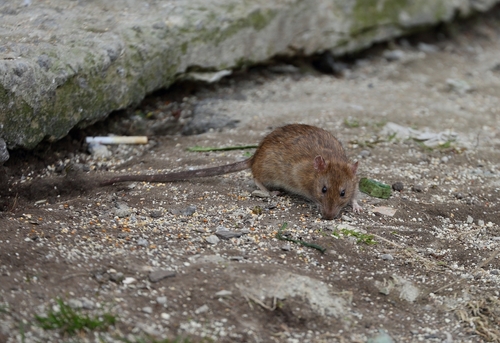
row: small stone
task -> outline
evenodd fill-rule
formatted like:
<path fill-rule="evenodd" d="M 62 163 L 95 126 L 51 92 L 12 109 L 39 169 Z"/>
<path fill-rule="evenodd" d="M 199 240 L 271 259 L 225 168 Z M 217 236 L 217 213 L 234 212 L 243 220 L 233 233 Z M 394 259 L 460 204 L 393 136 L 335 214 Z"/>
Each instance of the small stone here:
<path fill-rule="evenodd" d="M 68 301 L 68 305 L 72 308 L 75 309 L 81 309 L 83 306 L 83 302 L 78 299 L 69 299 Z"/>
<path fill-rule="evenodd" d="M 125 279 L 123 273 L 119 272 L 115 272 L 117 273 L 109 273 L 109 280 L 113 282 L 118 283 Z"/>
<path fill-rule="evenodd" d="M 442 164 L 443 163 L 447 163 L 449 161 L 449 157 L 445 156 L 444 155 L 441 159 Z"/>
<path fill-rule="evenodd" d="M 165 296 L 161 296 L 156 298 L 156 302 L 160 305 L 165 306 L 167 305 L 167 297 Z"/>
<path fill-rule="evenodd" d="M 106 159 L 112 156 L 112 152 L 104 145 L 100 144 L 89 144 L 88 149 L 89 151 L 95 159 Z"/>
<path fill-rule="evenodd" d="M 153 311 L 152 307 L 147 306 L 142 308 L 142 312 L 149 314 L 152 314 L 153 312 Z"/>
<path fill-rule="evenodd" d="M 95 308 L 95 306 L 94 302 L 86 298 L 81 298 L 82 306 L 83 309 L 91 310 Z"/>
<path fill-rule="evenodd" d="M 242 234 L 241 232 L 231 231 L 221 227 L 222 228 L 218 228 L 218 229 L 215 233 L 216 236 L 222 239 L 228 240 L 231 238 L 237 238 L 242 236 Z"/>
<path fill-rule="evenodd" d="M 485 224 L 483 220 L 478 220 L 478 226 L 484 226 L 484 224 Z"/>
<path fill-rule="evenodd" d="M 473 217 L 472 218 L 469 214 L 467 217 L 467 222 L 468 224 L 472 224 L 474 222 Z"/>
<path fill-rule="evenodd" d="M 466 81 L 462 80 L 451 79 L 447 79 L 446 82 L 450 91 L 453 91 L 459 94 L 464 94 L 473 90 L 473 86 L 472 88 Z"/>
<path fill-rule="evenodd" d="M 281 245 L 281 250 L 285 251 L 289 251 L 291 250 L 291 246 L 290 244 L 286 244 L 282 246 Z"/>
<path fill-rule="evenodd" d="M 464 197 L 463 193 L 458 192 L 454 194 L 455 198 L 458 199 L 463 199 Z"/>
<path fill-rule="evenodd" d="M 269 192 L 266 192 L 259 189 L 260 190 L 255 190 L 252 192 L 252 196 L 256 197 L 265 198 L 269 198 L 270 196 Z"/>
<path fill-rule="evenodd" d="M 126 285 L 134 283 L 137 281 L 135 278 L 131 277 L 128 277 L 123 280 L 123 284 L 127 284 Z"/>
<path fill-rule="evenodd" d="M 162 319 L 167 320 L 169 320 L 171 316 L 170 314 L 166 313 L 161 313 L 161 315 L 160 315 Z"/>
<path fill-rule="evenodd" d="M 131 210 L 127 204 L 123 203 L 115 203 L 115 207 L 116 207 L 114 211 L 116 217 L 122 218 L 126 217 L 131 214 Z"/>
<path fill-rule="evenodd" d="M 489 272 L 494 275 L 498 275 L 500 274 L 500 270 L 496 269 L 493 269 Z"/>
<path fill-rule="evenodd" d="M 161 218 L 162 216 L 162 212 L 159 210 L 155 210 L 150 212 L 150 217 L 153 218 Z"/>
<path fill-rule="evenodd" d="M 202 306 L 195 310 L 195 313 L 198 314 L 199 314 L 209 311 L 209 308 L 206 304 Z"/>
<path fill-rule="evenodd" d="M 413 185 L 412 188 L 413 191 L 416 192 L 423 192 L 424 188 L 422 185 L 418 184 L 417 185 Z"/>
<path fill-rule="evenodd" d="M 393 50 L 385 50 L 383 54 L 384 58 L 385 58 L 389 61 L 394 61 L 403 59 L 405 55 L 404 51 L 397 49 Z"/>
<path fill-rule="evenodd" d="M 394 191 L 398 191 L 400 192 L 404 190 L 404 184 L 401 182 L 394 182 L 396 183 L 392 184 L 392 188 Z"/>
<path fill-rule="evenodd" d="M 421 42 L 419 44 L 418 42 L 417 48 L 421 51 L 427 53 L 434 53 L 439 51 L 439 49 L 437 46 L 430 44 L 428 44 Z"/>
<path fill-rule="evenodd" d="M 383 260 L 392 260 L 394 259 L 392 255 L 390 254 L 382 254 L 381 257 Z"/>
<path fill-rule="evenodd" d="M 128 237 L 128 233 L 122 232 L 121 232 L 117 234 L 117 237 L 121 239 L 126 239 Z"/>
<path fill-rule="evenodd" d="M 215 235 L 211 235 L 205 238 L 206 242 L 211 243 L 209 244 L 214 244 L 214 245 L 218 243 L 219 243 L 220 239 Z"/>
<path fill-rule="evenodd" d="M 371 154 L 372 153 L 368 150 L 362 150 L 359 154 L 360 157 L 362 158 L 366 158 L 370 156 Z"/>
<path fill-rule="evenodd" d="M 367 343 L 394 343 L 394 341 L 390 335 L 384 330 L 383 329 L 379 329 L 379 333 L 372 337 L 367 340 Z"/>
<path fill-rule="evenodd" d="M 155 283 L 160 281 L 166 278 L 168 278 L 176 276 L 176 272 L 175 271 L 167 270 L 156 270 L 158 271 L 153 271 L 149 274 L 149 278 L 150 282 Z"/>
<path fill-rule="evenodd" d="M 217 297 L 227 297 L 232 295 L 232 292 L 227 290 L 222 290 L 218 292 L 214 295 Z"/>
<path fill-rule="evenodd" d="M 138 239 L 136 244 L 139 246 L 147 247 L 149 244 L 149 242 L 145 239 L 142 238 Z"/>
<path fill-rule="evenodd" d="M 187 207 L 181 211 L 181 214 L 184 216 L 191 216 L 196 212 L 197 208 L 196 206 L 189 206 Z"/>

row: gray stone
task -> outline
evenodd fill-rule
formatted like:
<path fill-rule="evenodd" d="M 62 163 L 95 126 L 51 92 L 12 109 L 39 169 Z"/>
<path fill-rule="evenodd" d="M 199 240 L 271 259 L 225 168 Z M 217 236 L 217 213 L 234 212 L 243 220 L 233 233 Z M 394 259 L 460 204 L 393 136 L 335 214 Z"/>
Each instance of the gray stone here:
<path fill-rule="evenodd" d="M 115 207 L 116 207 L 114 211 L 116 217 L 122 218 L 126 217 L 131 214 L 131 210 L 127 204 L 123 203 L 115 203 Z"/>
<path fill-rule="evenodd" d="M 0 165 L 2 164 L 9 159 L 10 156 L 8 151 L 6 142 L 1 138 L 0 139 Z"/>
<path fill-rule="evenodd" d="M 149 278 L 150 282 L 155 283 L 160 281 L 166 278 L 174 277 L 176 276 L 176 272 L 175 271 L 167 270 L 156 270 L 158 271 L 154 271 L 149 274 Z"/>
<path fill-rule="evenodd" d="M 136 244 L 139 246 L 147 247 L 149 244 L 148 240 L 141 238 L 137 240 Z"/>
<path fill-rule="evenodd" d="M 382 254 L 381 257 L 383 260 L 392 260 L 394 259 L 392 255 L 390 254 Z"/>
<path fill-rule="evenodd" d="M 211 235 L 207 237 L 206 236 L 205 241 L 211 244 L 212 244 L 216 245 L 215 244 L 219 243 L 220 239 L 215 235 Z"/>
<path fill-rule="evenodd" d="M 205 304 L 206 305 L 203 305 L 195 310 L 195 313 L 198 314 L 204 313 L 208 311 L 209 311 L 209 307 Z"/>
<path fill-rule="evenodd" d="M 487 11 L 500 0 L 460 0 L 404 2 L 385 6 L 381 1 L 355 2 L 348 0 L 310 0 L 245 2 L 230 0 L 220 2 L 203 0 L 164 2 L 127 1 L 125 6 L 120 2 L 98 1 L 82 1 L 70 6 L 66 0 L 41 1 L 0 1 L 0 13 L 9 13 L 2 16 L 2 45 L 10 47 L 0 52 L 0 86 L 2 97 L 0 104 L 0 136 L 10 149 L 18 147 L 32 148 L 46 137 L 52 141 L 62 138 L 75 126 L 83 127 L 104 118 L 111 112 L 140 102 L 146 94 L 167 87 L 196 66 L 196 72 L 218 72 L 268 60 L 274 56 L 292 56 L 298 51 L 305 55 L 321 52 L 328 52 L 335 56 L 360 50 L 375 43 L 410 33 L 416 29 L 469 15 L 476 11 Z M 226 116 L 224 125 L 232 125 L 233 116 Z M 430 51 L 430 47 L 420 46 L 421 51 Z M 197 133 L 200 129 L 200 125 L 189 130 Z M 398 57 L 392 51 L 388 57 Z"/>

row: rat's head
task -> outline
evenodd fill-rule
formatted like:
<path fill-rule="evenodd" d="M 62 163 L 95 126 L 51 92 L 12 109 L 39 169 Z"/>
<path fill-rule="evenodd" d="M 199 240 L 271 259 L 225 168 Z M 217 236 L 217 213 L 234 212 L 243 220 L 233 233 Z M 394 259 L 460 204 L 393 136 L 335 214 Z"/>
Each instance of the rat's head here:
<path fill-rule="evenodd" d="M 322 156 L 316 156 L 314 160 L 314 167 L 316 174 L 314 189 L 314 198 L 320 209 L 323 219 L 331 220 L 338 216 L 341 210 L 350 203 L 355 195 L 356 189 L 356 174 L 358 162 L 351 164 L 346 162 L 334 163 L 325 161 Z"/>

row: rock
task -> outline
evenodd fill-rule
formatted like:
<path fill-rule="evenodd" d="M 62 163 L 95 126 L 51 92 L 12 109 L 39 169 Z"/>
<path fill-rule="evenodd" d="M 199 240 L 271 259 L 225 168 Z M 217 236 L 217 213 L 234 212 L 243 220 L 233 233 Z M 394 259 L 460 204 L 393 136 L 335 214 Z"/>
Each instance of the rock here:
<path fill-rule="evenodd" d="M 360 157 L 362 158 L 366 158 L 370 156 L 371 154 L 372 153 L 368 150 L 362 150 L 359 154 Z"/>
<path fill-rule="evenodd" d="M 209 307 L 205 304 L 206 305 L 203 305 L 195 310 L 195 314 L 199 314 L 204 313 L 208 311 L 209 311 Z"/>
<path fill-rule="evenodd" d="M 149 274 L 149 278 L 150 282 L 155 283 L 160 281 L 166 278 L 168 278 L 176 276 L 176 272 L 175 271 L 167 270 L 156 270 L 158 271 L 154 271 Z"/>
<path fill-rule="evenodd" d="M 0 139 L 0 165 L 1 165 L 6 161 L 8 160 L 10 156 L 8 151 L 6 142 L 1 138 Z"/>
<path fill-rule="evenodd" d="M 214 245 L 218 243 L 219 243 L 220 239 L 215 235 L 211 235 L 205 238 L 206 242 L 211 243 L 209 244 L 214 244 Z"/>
<path fill-rule="evenodd" d="M 412 191 L 417 192 L 423 192 L 424 188 L 422 185 L 418 184 L 412 186 Z"/>
<path fill-rule="evenodd" d="M 320 52 L 328 56 L 336 56 L 360 50 L 375 43 L 413 32 L 417 28 L 422 28 L 451 20 L 457 16 L 464 17 L 475 11 L 486 11 L 494 6 L 499 0 L 473 1 L 428 1 L 421 3 L 405 2 L 398 6 L 396 16 L 393 6 L 380 6 L 378 0 L 360 4 L 347 0 L 340 0 L 332 6 L 330 0 L 247 2 L 233 0 L 208 2 L 202 11 L 191 2 L 150 2 L 145 9 L 144 2 L 127 2 L 127 7 L 103 1 L 85 1 L 76 6 L 66 6 L 62 12 L 59 1 L 44 2 L 24 0 L 31 5 L 22 7 L 13 1 L 2 20 L 2 46 L 9 47 L 0 63 L 0 88 L 5 90 L 0 109 L 0 137 L 5 140 L 8 148 L 32 148 L 47 136 L 52 141 L 62 138 L 76 125 L 80 127 L 94 123 L 111 112 L 140 102 L 146 94 L 169 86 L 194 68 L 212 72 L 201 75 L 208 81 L 215 80 L 238 66 L 267 61 L 274 56 L 289 56 L 298 51 L 305 56 Z M 400 59 L 404 53 L 400 49 L 385 52 L 387 59 Z M 344 69 L 343 64 L 326 62 L 331 70 Z M 227 116 L 221 125 L 233 125 L 233 118 Z M 198 123 L 206 123 L 213 127 L 219 124 L 201 119 Z M 435 50 L 427 45 L 419 45 L 422 51 Z M 191 132 L 208 129 L 199 124 Z M 110 18 L 124 18 L 128 20 L 115 20 L 110 26 Z M 43 13 L 43 24 L 37 19 Z M 83 27 L 80 23 L 90 23 Z"/>
<path fill-rule="evenodd" d="M 150 217 L 155 219 L 163 217 L 163 215 L 161 211 L 159 210 L 154 210 L 150 212 Z"/>
<path fill-rule="evenodd" d="M 189 206 L 182 210 L 181 211 L 181 215 L 186 216 L 191 216 L 196 212 L 197 208 L 196 206 Z"/>
<path fill-rule="evenodd" d="M 417 46 L 418 49 L 423 52 L 428 53 L 434 53 L 439 51 L 439 48 L 436 46 L 431 44 L 427 44 L 422 42 L 419 42 Z"/>
<path fill-rule="evenodd" d="M 228 239 L 241 237 L 244 234 L 241 232 L 231 231 L 226 229 L 222 227 L 219 227 L 215 233 L 216 236 L 222 239 L 228 240 Z"/>
<path fill-rule="evenodd" d="M 106 159 L 111 157 L 112 156 L 112 152 L 104 145 L 100 144 L 89 144 L 88 149 L 89 151 L 95 159 Z"/>
<path fill-rule="evenodd" d="M 395 342 L 389 334 L 383 329 L 379 329 L 379 333 L 378 333 L 372 337 L 367 340 L 366 343 L 395 343 Z"/>
<path fill-rule="evenodd" d="M 222 290 L 218 292 L 214 295 L 217 297 L 227 297 L 232 295 L 232 292 L 227 290 Z"/>
<path fill-rule="evenodd" d="M 256 197 L 265 198 L 269 198 L 270 196 L 269 192 L 261 191 L 263 190 L 257 189 L 259 190 L 255 190 L 252 192 L 252 196 Z"/>
<path fill-rule="evenodd" d="M 156 301 L 158 304 L 166 307 L 167 305 L 167 297 L 163 296 L 161 296 L 156 298 Z"/>
<path fill-rule="evenodd" d="M 142 308 L 142 312 L 149 314 L 152 314 L 153 312 L 153 311 L 152 307 L 147 306 Z"/>
<path fill-rule="evenodd" d="M 384 51 L 383 56 L 389 61 L 395 61 L 403 59 L 405 57 L 405 53 L 401 50 L 395 49 L 397 50 L 388 50 Z"/>
<path fill-rule="evenodd" d="M 384 260 L 389 260 L 389 261 L 394 259 L 392 255 L 390 254 L 382 254 L 381 257 Z"/>
<path fill-rule="evenodd" d="M 145 239 L 142 238 L 138 239 L 136 245 L 137 243 L 137 247 L 138 246 L 148 247 L 149 246 L 149 242 Z"/>
<path fill-rule="evenodd" d="M 131 214 L 131 210 L 127 204 L 119 202 L 118 202 L 116 203 L 115 204 L 115 208 L 114 212 L 116 217 L 123 218 L 128 216 Z"/>
<path fill-rule="evenodd" d="M 469 214 L 467 217 L 467 220 L 466 220 L 468 224 L 472 224 L 474 221 L 473 216 L 472 218 Z"/>
<path fill-rule="evenodd" d="M 464 94 L 469 92 L 473 90 L 473 87 L 468 84 L 465 80 L 461 80 L 451 79 L 450 78 L 446 80 L 446 84 L 448 85 L 448 89 L 455 92 L 460 94 Z"/>
<path fill-rule="evenodd" d="M 401 182 L 394 182 L 396 183 L 392 184 L 392 188 L 395 192 L 396 191 L 400 192 L 404 190 L 404 184 Z"/>
<path fill-rule="evenodd" d="M 132 277 L 128 277 L 123 280 L 123 284 L 128 285 L 136 282 L 138 281 L 134 278 Z"/>
<path fill-rule="evenodd" d="M 124 280 L 124 276 L 123 273 L 119 272 L 115 272 L 117 273 L 109 273 L 109 280 L 113 282 L 118 283 L 122 282 Z"/>

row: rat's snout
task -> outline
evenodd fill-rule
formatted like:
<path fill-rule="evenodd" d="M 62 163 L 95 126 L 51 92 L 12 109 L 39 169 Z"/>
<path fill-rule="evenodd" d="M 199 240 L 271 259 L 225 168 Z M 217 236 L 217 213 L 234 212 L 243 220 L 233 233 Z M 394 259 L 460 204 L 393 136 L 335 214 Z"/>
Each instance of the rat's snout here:
<path fill-rule="evenodd" d="M 329 209 L 327 209 L 323 207 L 321 207 L 321 210 L 322 218 L 326 220 L 332 220 L 337 217 L 340 213 L 341 208 L 336 207 Z"/>

